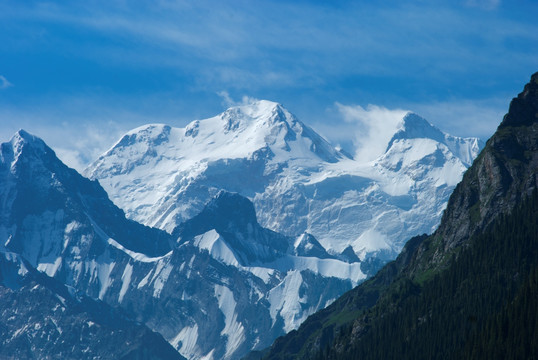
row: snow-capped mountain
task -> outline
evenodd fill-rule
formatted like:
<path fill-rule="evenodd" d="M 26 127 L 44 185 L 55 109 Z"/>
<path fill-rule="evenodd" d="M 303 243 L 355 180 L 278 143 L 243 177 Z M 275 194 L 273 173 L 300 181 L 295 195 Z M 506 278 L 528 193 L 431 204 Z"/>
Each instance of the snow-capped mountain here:
<path fill-rule="evenodd" d="M 114 309 L 102 302 L 94 300 L 77 292 L 58 281 L 40 273 L 18 254 L 0 250 L 0 359 L 42 359 L 63 358 L 94 359 L 98 358 L 179 360 L 184 359 L 159 335 L 151 331 L 144 325 L 131 320 L 121 311 Z"/>
<path fill-rule="evenodd" d="M 476 138 L 459 138 L 445 134 L 415 114 L 407 114 L 387 146 L 386 152 L 375 161 L 367 162 L 352 158 L 339 151 L 280 105 L 270 101 L 258 101 L 251 104 L 232 108 L 213 118 L 195 121 L 183 128 L 155 124 L 143 126 L 129 132 L 84 172 L 89 178 L 98 179 L 113 200 L 131 219 L 172 232 L 176 226 L 198 213 L 207 201 L 222 189 L 243 194 L 254 203 L 258 219 L 263 226 L 286 235 L 294 237 L 306 232 L 312 234 L 327 251 L 336 255 L 352 249 L 363 261 L 371 255 L 385 260 L 395 257 L 407 239 L 417 234 L 431 232 L 438 223 L 450 193 L 482 146 Z"/>
<path fill-rule="evenodd" d="M 63 271 L 67 264 L 61 264 L 66 258 L 79 259 L 93 256 L 102 251 L 107 239 L 111 237 L 124 246 L 136 251 L 143 252 L 153 256 L 164 254 L 171 250 L 171 237 L 164 232 L 141 225 L 131 220 L 126 219 L 124 213 L 109 200 L 106 193 L 97 181 L 88 180 L 62 163 L 51 149 L 39 138 L 20 130 L 13 137 L 10 142 L 1 144 L 0 172 L 0 237 L 3 241 L 0 245 L 20 254 L 35 267 L 51 276 Z M 77 240 L 71 243 L 72 238 Z"/>
<path fill-rule="evenodd" d="M 146 227 L 126 218 L 123 212 L 111 202 L 97 181 L 88 180 L 63 164 L 43 141 L 20 130 L 10 141 L 0 146 L 0 250 L 24 258 L 30 266 L 95 299 L 101 300 L 113 307 L 117 307 L 162 336 L 183 355 L 191 359 L 237 359 L 251 350 L 265 348 L 278 336 L 298 327 L 307 316 L 327 305 L 366 277 L 359 262 L 349 263 L 329 254 L 312 235 L 305 234 L 295 239 L 263 228 L 258 224 L 254 207 L 249 200 L 237 194 L 219 191 L 197 215 L 178 226 L 172 235 L 160 230 Z"/>
<path fill-rule="evenodd" d="M 321 161 L 334 164 L 343 156 L 322 138 L 295 118 L 278 104 L 262 101 L 255 106 L 231 108 L 219 116 L 205 120 L 192 122 L 185 129 L 174 128 L 167 125 L 148 125 L 133 130 L 127 134 L 109 151 L 101 157 L 84 172 L 88 177 L 98 179 L 110 194 L 112 200 L 127 212 L 128 217 L 171 232 L 179 224 L 197 214 L 212 196 L 222 189 L 243 194 L 251 198 L 282 177 L 300 172 L 317 172 Z"/>

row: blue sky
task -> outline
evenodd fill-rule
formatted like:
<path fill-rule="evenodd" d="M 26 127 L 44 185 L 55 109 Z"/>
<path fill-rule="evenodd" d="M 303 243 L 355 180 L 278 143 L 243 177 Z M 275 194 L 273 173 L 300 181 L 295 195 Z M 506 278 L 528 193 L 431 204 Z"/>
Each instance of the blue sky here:
<path fill-rule="evenodd" d="M 63 160 L 79 169 L 109 147 L 124 132 L 141 124 L 157 122 L 183 126 L 192 120 L 214 116 L 230 105 L 248 98 L 267 99 L 279 102 L 334 143 L 349 147 L 375 122 L 382 123 L 388 114 L 409 110 L 418 113 L 443 130 L 455 135 L 489 137 L 507 110 L 510 99 L 520 92 L 532 73 L 538 71 L 538 2 L 533 0 L 377 1 L 166 1 L 22 1 L 2 0 L 0 7 L 0 141 L 7 141 L 17 129 L 22 128 L 41 137 L 54 148 Z"/>

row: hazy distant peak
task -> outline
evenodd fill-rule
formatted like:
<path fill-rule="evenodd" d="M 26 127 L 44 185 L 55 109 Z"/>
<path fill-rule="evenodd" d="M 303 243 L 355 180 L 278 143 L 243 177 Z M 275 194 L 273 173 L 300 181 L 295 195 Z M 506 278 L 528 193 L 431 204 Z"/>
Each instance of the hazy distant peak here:
<path fill-rule="evenodd" d="M 141 142 L 153 145 L 157 145 L 168 139 L 169 134 L 170 136 L 171 126 L 164 124 L 147 124 L 134 129 L 126 133 L 113 147 L 125 147 Z"/>
<path fill-rule="evenodd" d="M 223 123 L 223 128 L 225 132 L 236 131 L 241 131 L 253 126 L 260 130 L 264 129 L 284 128 L 289 132 L 293 132 L 293 137 L 297 134 L 301 134 L 303 130 L 304 126 L 300 121 L 279 103 L 266 100 L 257 100 L 248 104 L 231 107 L 217 116 Z"/>
<path fill-rule="evenodd" d="M 428 138 L 440 142 L 444 142 L 445 138 L 445 134 L 440 130 L 434 126 L 425 119 L 415 113 L 409 112 L 403 118 L 399 127 L 399 130 L 394 134 L 387 147 L 388 150 L 396 140 L 403 139 L 424 138 Z"/>
<path fill-rule="evenodd" d="M 31 147 L 38 151 L 45 151 L 49 149 L 46 145 L 43 140 L 38 137 L 31 134 L 22 129 L 21 129 L 15 133 L 11 139 L 9 143 L 11 144 L 15 156 L 18 156 L 22 150 L 26 147 Z"/>
<path fill-rule="evenodd" d="M 483 148 L 484 144 L 479 138 L 465 138 L 455 136 L 445 133 L 430 123 L 425 119 L 415 113 L 409 112 L 403 117 L 398 131 L 393 136 L 389 142 L 387 147 L 385 153 L 389 151 L 393 146 L 395 142 L 399 141 L 417 139 L 429 139 L 444 145 L 467 166 L 470 166 L 474 158 L 478 155 L 479 151 Z"/>

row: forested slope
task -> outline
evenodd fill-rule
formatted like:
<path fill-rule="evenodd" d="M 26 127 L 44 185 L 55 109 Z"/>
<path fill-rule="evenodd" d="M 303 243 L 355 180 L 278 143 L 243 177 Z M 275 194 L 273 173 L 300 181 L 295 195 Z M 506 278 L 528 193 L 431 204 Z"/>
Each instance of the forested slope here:
<path fill-rule="evenodd" d="M 511 101 L 509 112 L 452 195 L 439 228 L 432 235 L 412 238 L 397 259 L 382 269 L 376 276 L 347 293 L 326 309 L 310 317 L 298 330 L 278 339 L 266 355 L 265 359 L 390 359 L 533 358 L 538 351 L 536 338 L 538 298 L 532 295 L 537 292 L 538 245 L 538 76 L 536 72 L 519 96 Z"/>

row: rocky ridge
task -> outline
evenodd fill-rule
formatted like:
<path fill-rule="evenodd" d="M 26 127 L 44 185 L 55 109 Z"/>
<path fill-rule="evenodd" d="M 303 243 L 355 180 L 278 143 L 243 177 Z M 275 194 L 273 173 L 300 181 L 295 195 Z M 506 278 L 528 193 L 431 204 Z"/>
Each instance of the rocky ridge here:
<path fill-rule="evenodd" d="M 538 73 L 535 73 L 518 97 L 512 100 L 509 110 L 495 133 L 459 183 L 451 196 L 439 227 L 431 236 L 425 235 L 411 239 L 396 260 L 383 267 L 375 276 L 344 295 L 329 307 L 309 317 L 298 330 L 278 339 L 265 354 L 253 354 L 252 358 L 276 359 L 353 358 L 371 358 L 393 356 L 404 358 L 428 357 L 433 358 L 470 358 L 483 357 L 486 351 L 497 356 L 524 358 L 537 351 L 533 341 L 534 328 L 524 325 L 528 322 L 535 324 L 535 313 L 527 310 L 535 308 L 535 302 L 521 303 L 523 295 L 535 288 L 538 265 L 536 261 L 538 183 Z M 507 338 L 517 339 L 517 344 L 527 344 L 521 349 Z M 499 319 L 504 319 L 498 331 Z M 504 348 L 506 342 L 513 345 Z M 513 315 L 523 313 L 522 317 Z"/>
<path fill-rule="evenodd" d="M 338 296 L 365 278 L 360 263 L 349 263 L 327 253 L 312 236 L 304 236 L 299 240 L 278 234 L 259 225 L 251 202 L 237 194 L 220 192 L 192 219 L 185 222 L 171 235 L 163 231 L 146 227 L 126 218 L 121 210 L 111 203 L 97 181 L 90 181 L 62 164 L 51 149 L 39 139 L 21 130 L 9 142 L 1 145 L 0 170 L 0 242 L 2 249 L 26 259 L 30 266 L 92 298 L 117 308 L 161 335 L 182 354 L 191 359 L 226 359 L 237 358 L 254 348 L 269 346 L 275 337 L 295 328 L 310 314 L 332 302 Z M 313 257 L 314 253 L 324 253 L 324 258 Z"/>
<path fill-rule="evenodd" d="M 135 322 L 119 309 L 115 309 L 100 301 L 94 300 L 39 272 L 17 254 L 0 251 L 0 358 L 27 358 L 56 359 L 67 358 L 90 359 L 95 358 L 177 360 L 184 359 L 159 335 L 151 331 L 143 325 Z"/>
<path fill-rule="evenodd" d="M 148 225 L 158 227 L 170 233 L 182 222 L 196 215 L 210 199 L 221 190 L 239 193 L 252 201 L 259 221 L 264 227 L 295 238 L 305 232 L 313 235 L 324 248 L 333 254 L 339 254 L 350 247 L 360 260 L 372 257 L 384 261 L 396 257 L 407 239 L 419 233 L 430 232 L 436 228 L 451 191 L 482 146 L 478 139 L 453 137 L 442 132 L 417 115 L 407 113 L 387 147 L 386 152 L 373 162 L 353 159 L 332 146 L 312 129 L 299 120 L 281 105 L 270 101 L 257 101 L 251 104 L 231 108 L 216 117 L 192 122 L 184 128 L 175 128 L 167 125 L 151 124 L 132 130 L 84 171 L 89 178 L 98 179 L 115 203 L 126 211 L 127 216 Z"/>

